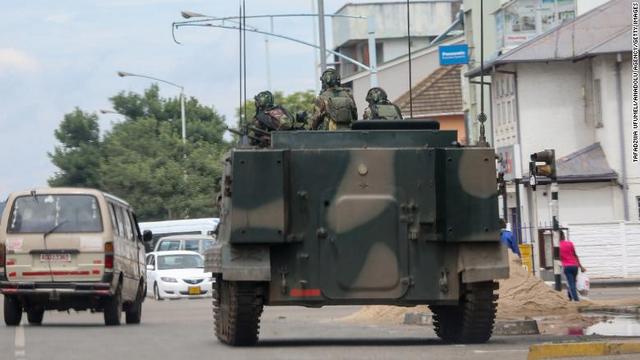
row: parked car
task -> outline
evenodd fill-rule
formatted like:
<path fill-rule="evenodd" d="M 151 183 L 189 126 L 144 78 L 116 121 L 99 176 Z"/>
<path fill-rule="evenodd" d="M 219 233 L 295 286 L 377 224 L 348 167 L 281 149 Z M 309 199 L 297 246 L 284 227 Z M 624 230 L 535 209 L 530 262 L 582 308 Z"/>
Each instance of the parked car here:
<path fill-rule="evenodd" d="M 211 274 L 204 272 L 204 257 L 195 251 L 163 251 L 148 253 L 146 258 L 148 279 L 147 288 L 147 295 L 152 296 L 157 300 L 168 298 L 174 299 L 179 298 L 185 298 L 202 297 L 210 295 L 213 281 Z"/>
<path fill-rule="evenodd" d="M 175 235 L 173 236 L 167 236 L 159 239 L 155 246 L 154 252 L 183 250 L 190 251 L 194 251 L 204 255 L 204 252 L 215 244 L 215 237 L 204 235 Z"/>
<path fill-rule="evenodd" d="M 4 321 L 9 326 L 18 326 L 25 311 L 30 324 L 41 324 L 46 310 L 87 310 L 103 312 L 105 325 L 119 325 L 124 310 L 127 323 L 140 323 L 146 283 L 146 272 L 143 240 L 150 241 L 152 233 L 148 232 L 141 234 L 132 208 L 123 200 L 97 190 L 76 188 L 50 188 L 14 193 L 9 196 L 0 226 L 0 293 L 4 294 Z"/>

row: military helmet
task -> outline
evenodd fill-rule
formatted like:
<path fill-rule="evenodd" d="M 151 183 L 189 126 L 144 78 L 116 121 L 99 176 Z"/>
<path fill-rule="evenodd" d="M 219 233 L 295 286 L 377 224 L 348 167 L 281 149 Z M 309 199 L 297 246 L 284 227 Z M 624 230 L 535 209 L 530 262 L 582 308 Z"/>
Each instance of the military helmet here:
<path fill-rule="evenodd" d="M 269 91 L 263 91 L 259 93 L 254 97 L 256 108 L 268 108 L 273 107 L 274 101 L 273 94 Z"/>
<path fill-rule="evenodd" d="M 379 103 L 384 102 L 388 100 L 386 92 L 381 88 L 379 87 L 372 87 L 368 92 L 365 100 L 369 103 Z"/>
<path fill-rule="evenodd" d="M 337 86 L 340 85 L 340 76 L 338 72 L 334 69 L 332 68 L 328 68 L 330 69 L 325 70 L 322 75 L 320 79 L 324 85 L 329 87 L 333 86 Z"/>

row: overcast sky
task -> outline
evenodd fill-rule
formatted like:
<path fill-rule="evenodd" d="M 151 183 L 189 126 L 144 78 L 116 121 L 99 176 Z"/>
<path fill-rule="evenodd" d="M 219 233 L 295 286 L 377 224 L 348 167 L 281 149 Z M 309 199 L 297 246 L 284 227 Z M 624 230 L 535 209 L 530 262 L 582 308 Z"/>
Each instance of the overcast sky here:
<path fill-rule="evenodd" d="M 3 20 L 0 24 L 0 165 L 0 199 L 10 192 L 44 185 L 55 170 L 47 155 L 57 145 L 53 133 L 65 114 L 77 107 L 92 112 L 109 107 L 108 98 L 122 90 L 139 92 L 150 85 L 149 81 L 138 78 L 120 78 L 115 75 L 118 70 L 145 74 L 182 84 L 188 95 L 194 96 L 230 119 L 238 102 L 237 47 L 237 33 L 229 30 L 201 28 L 181 28 L 176 34 L 183 45 L 174 44 L 171 35 L 171 22 L 180 20 L 180 10 L 190 10 L 216 16 L 232 16 L 237 14 L 239 1 L 229 0 L 111 0 L 92 1 L 72 0 L 2 0 L 0 6 Z M 274 89 L 290 92 L 315 88 L 314 55 L 313 49 L 283 40 L 272 39 L 271 44 L 272 81 Z M 248 97 L 267 87 L 264 40 L 262 35 L 248 33 Z M 312 0 L 246 0 L 248 14 L 310 12 Z M 275 32 L 311 41 L 313 37 L 313 28 L 311 19 L 282 19 L 275 22 Z M 332 13 L 348 1 L 343 0 L 325 0 L 325 12 Z M 100 115 L 101 129 L 108 128 L 119 116 Z M 177 96 L 177 89 L 161 85 L 161 95 Z M 268 29 L 268 21 L 251 21 L 251 25 Z M 330 21 L 327 35 L 330 40 Z"/>

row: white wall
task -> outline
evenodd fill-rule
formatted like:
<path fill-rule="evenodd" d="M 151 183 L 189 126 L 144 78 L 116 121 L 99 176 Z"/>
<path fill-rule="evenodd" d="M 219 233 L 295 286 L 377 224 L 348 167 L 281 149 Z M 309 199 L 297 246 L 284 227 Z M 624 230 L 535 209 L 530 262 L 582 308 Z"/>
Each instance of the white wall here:
<path fill-rule="evenodd" d="M 577 14 L 575 15 L 579 16 L 591 10 L 596 7 L 601 5 L 609 1 L 610 0 L 577 0 L 576 3 L 577 10 Z"/>
<path fill-rule="evenodd" d="M 518 79 L 519 117 L 522 139 L 523 164 L 528 163 L 529 154 L 548 148 L 556 149 L 556 157 L 561 157 L 594 143 L 596 139 L 592 126 L 585 123 L 585 105 L 582 89 L 584 85 L 585 62 L 554 62 L 552 63 L 529 63 L 517 65 Z"/>
<path fill-rule="evenodd" d="M 405 3 L 371 3 L 373 4 L 347 5 L 336 14 L 373 17 L 376 27 L 376 35 L 377 39 L 406 37 L 406 16 L 407 12 Z M 436 36 L 443 32 L 452 22 L 454 13 L 452 11 L 453 2 L 447 1 L 434 1 L 429 3 L 425 2 L 411 3 L 411 22 L 412 34 L 416 36 Z M 333 48 L 339 47 L 350 40 L 367 39 L 368 21 L 362 20 L 339 18 L 332 18 L 333 38 Z"/>
<path fill-rule="evenodd" d="M 383 62 L 387 62 L 408 54 L 408 45 L 407 38 L 399 38 L 397 39 L 385 39 L 382 41 L 383 53 Z M 431 43 L 427 38 L 412 38 L 412 51 L 425 48 Z"/>
<path fill-rule="evenodd" d="M 620 203 L 622 197 L 621 192 L 617 186 L 609 182 L 604 182 L 600 183 L 559 184 L 559 219 L 561 223 L 578 222 L 619 221 L 622 219 L 622 208 L 614 206 Z M 550 205 L 551 197 L 547 186 L 538 186 L 536 193 L 538 204 L 538 220 L 541 225 L 551 226 L 551 210 Z"/>
<path fill-rule="evenodd" d="M 569 223 L 569 238 L 574 244 L 578 255 L 582 263 L 587 269 L 587 273 L 591 278 L 604 277 L 640 277 L 640 224 L 636 222 L 631 223 L 617 222 L 598 222 L 596 223 Z"/>
<path fill-rule="evenodd" d="M 382 87 L 387 92 L 389 100 L 394 101 L 399 97 L 409 90 L 408 71 L 408 55 L 391 62 L 384 65 L 379 68 L 378 77 L 378 86 Z M 423 80 L 439 67 L 439 59 L 438 46 L 418 51 L 412 55 L 412 87 Z M 366 72 L 342 79 L 344 83 L 352 81 L 352 89 L 358 110 L 359 116 L 361 116 L 364 109 L 367 105 L 365 99 L 367 91 L 370 89 L 370 78 Z M 456 44 L 464 42 L 462 37 L 444 44 Z"/>

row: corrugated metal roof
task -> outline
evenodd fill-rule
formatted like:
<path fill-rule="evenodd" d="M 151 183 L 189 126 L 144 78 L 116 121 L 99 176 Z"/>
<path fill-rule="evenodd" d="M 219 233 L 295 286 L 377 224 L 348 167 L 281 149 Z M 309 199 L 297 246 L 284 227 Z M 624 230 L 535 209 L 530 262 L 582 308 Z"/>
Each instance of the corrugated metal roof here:
<path fill-rule="evenodd" d="M 414 117 L 419 117 L 432 116 L 440 114 L 463 114 L 463 107 L 460 76 L 460 66 L 453 66 L 451 67 L 440 67 L 419 83 L 412 88 L 413 102 L 413 111 Z M 406 92 L 394 102 L 399 106 L 404 116 L 409 117 L 410 110 L 409 101 L 409 92 Z"/>
<path fill-rule="evenodd" d="M 575 60 L 593 55 L 631 51 L 631 40 L 630 17 L 632 0 L 612 0 L 578 17 L 524 43 L 512 50 L 490 62 L 485 64 L 485 74 L 491 67 L 503 64 L 519 62 L 558 61 Z M 480 67 L 467 72 L 464 76 L 473 77 L 480 75 Z"/>

